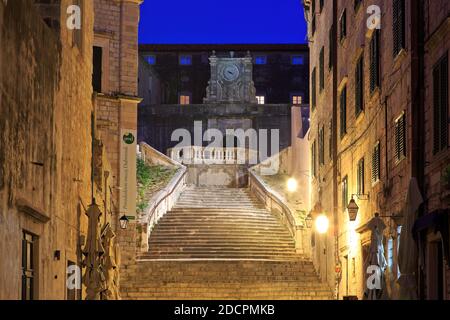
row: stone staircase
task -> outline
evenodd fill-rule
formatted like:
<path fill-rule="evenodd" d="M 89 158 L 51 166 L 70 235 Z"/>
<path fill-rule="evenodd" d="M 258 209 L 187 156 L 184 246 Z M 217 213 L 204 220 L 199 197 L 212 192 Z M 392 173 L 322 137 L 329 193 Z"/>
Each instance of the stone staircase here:
<path fill-rule="evenodd" d="M 260 202 L 245 189 L 188 187 L 183 193 L 173 209 L 162 218 L 150 235 L 149 244 L 149 251 L 139 256 L 136 264 L 127 267 L 122 277 L 121 285 L 122 297 L 126 299 L 256 299 L 332 299 L 332 294 L 329 288 L 319 280 L 309 259 L 296 253 L 294 241 L 286 227 L 273 215 L 262 207 Z"/>

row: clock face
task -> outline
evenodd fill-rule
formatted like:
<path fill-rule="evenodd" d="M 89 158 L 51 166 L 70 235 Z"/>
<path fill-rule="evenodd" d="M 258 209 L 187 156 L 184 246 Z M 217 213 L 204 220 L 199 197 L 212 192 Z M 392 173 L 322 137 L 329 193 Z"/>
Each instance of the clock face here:
<path fill-rule="evenodd" d="M 223 72 L 223 76 L 226 81 L 232 81 L 236 80 L 239 76 L 239 70 L 237 66 L 235 65 L 228 65 L 224 67 Z"/>

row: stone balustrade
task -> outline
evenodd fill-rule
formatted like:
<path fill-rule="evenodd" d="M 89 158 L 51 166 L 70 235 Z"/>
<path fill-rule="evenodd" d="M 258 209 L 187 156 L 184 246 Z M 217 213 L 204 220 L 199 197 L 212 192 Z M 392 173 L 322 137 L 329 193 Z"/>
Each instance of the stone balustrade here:
<path fill-rule="evenodd" d="M 306 228 L 303 221 L 295 214 L 295 210 L 291 208 L 285 199 L 264 182 L 262 178 L 258 176 L 254 170 L 250 169 L 249 172 L 249 186 L 250 192 L 254 194 L 259 200 L 263 202 L 267 210 L 271 211 L 273 213 L 278 215 L 283 222 L 288 228 L 295 241 L 296 251 L 298 254 L 310 255 L 311 251 L 310 248 L 310 229 Z"/>
<path fill-rule="evenodd" d="M 191 146 L 181 147 L 168 149 L 168 156 L 173 160 L 186 165 L 197 164 L 219 165 L 228 164 L 249 164 L 253 165 L 258 163 L 258 151 L 246 148 L 235 148 L 213 147 Z"/>
<path fill-rule="evenodd" d="M 140 250 L 144 252 L 148 251 L 148 238 L 153 228 L 158 222 L 174 205 L 183 191 L 186 185 L 186 178 L 187 168 L 179 163 L 174 161 L 163 154 L 160 153 L 145 143 L 140 143 L 140 150 L 142 158 L 147 162 L 151 164 L 163 164 L 176 167 L 179 169 L 178 170 L 167 186 L 154 195 L 149 201 L 150 205 L 139 218 L 140 236 Z"/>

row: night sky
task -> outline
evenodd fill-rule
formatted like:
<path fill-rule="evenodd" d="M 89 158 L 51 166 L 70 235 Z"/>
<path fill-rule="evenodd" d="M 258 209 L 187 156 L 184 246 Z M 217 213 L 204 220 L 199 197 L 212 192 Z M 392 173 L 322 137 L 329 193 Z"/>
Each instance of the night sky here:
<path fill-rule="evenodd" d="M 301 0 L 145 0 L 141 7 L 141 14 L 139 42 L 150 44 L 175 44 L 186 43 L 203 44 L 260 43 L 306 43 L 306 23 L 304 19 Z"/>

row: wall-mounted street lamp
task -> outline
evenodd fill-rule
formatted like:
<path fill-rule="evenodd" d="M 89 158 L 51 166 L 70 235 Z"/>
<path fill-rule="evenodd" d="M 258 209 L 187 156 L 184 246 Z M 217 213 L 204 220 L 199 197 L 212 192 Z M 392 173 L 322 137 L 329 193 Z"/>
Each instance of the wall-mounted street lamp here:
<path fill-rule="evenodd" d="M 297 191 L 298 184 L 296 179 L 292 178 L 290 178 L 289 180 L 288 178 L 287 185 L 287 189 L 289 192 L 293 192 Z"/>
<path fill-rule="evenodd" d="M 324 214 L 320 214 L 316 219 L 315 223 L 316 231 L 320 234 L 324 234 L 328 231 L 329 225 L 329 221 L 328 217 Z"/>
<path fill-rule="evenodd" d="M 125 230 L 126 229 L 127 229 L 129 221 L 128 217 L 125 215 L 123 215 L 119 220 L 120 225 L 121 229 Z"/>
<path fill-rule="evenodd" d="M 309 213 L 305 219 L 306 227 L 308 228 L 312 228 L 313 221 L 311 213 L 310 214 Z"/>
<path fill-rule="evenodd" d="M 354 199 L 354 195 L 355 196 L 360 200 L 369 200 L 369 195 L 361 194 L 352 194 L 351 200 L 350 201 L 347 207 L 349 218 L 350 221 L 356 221 L 357 215 L 359 211 L 359 207 Z"/>

